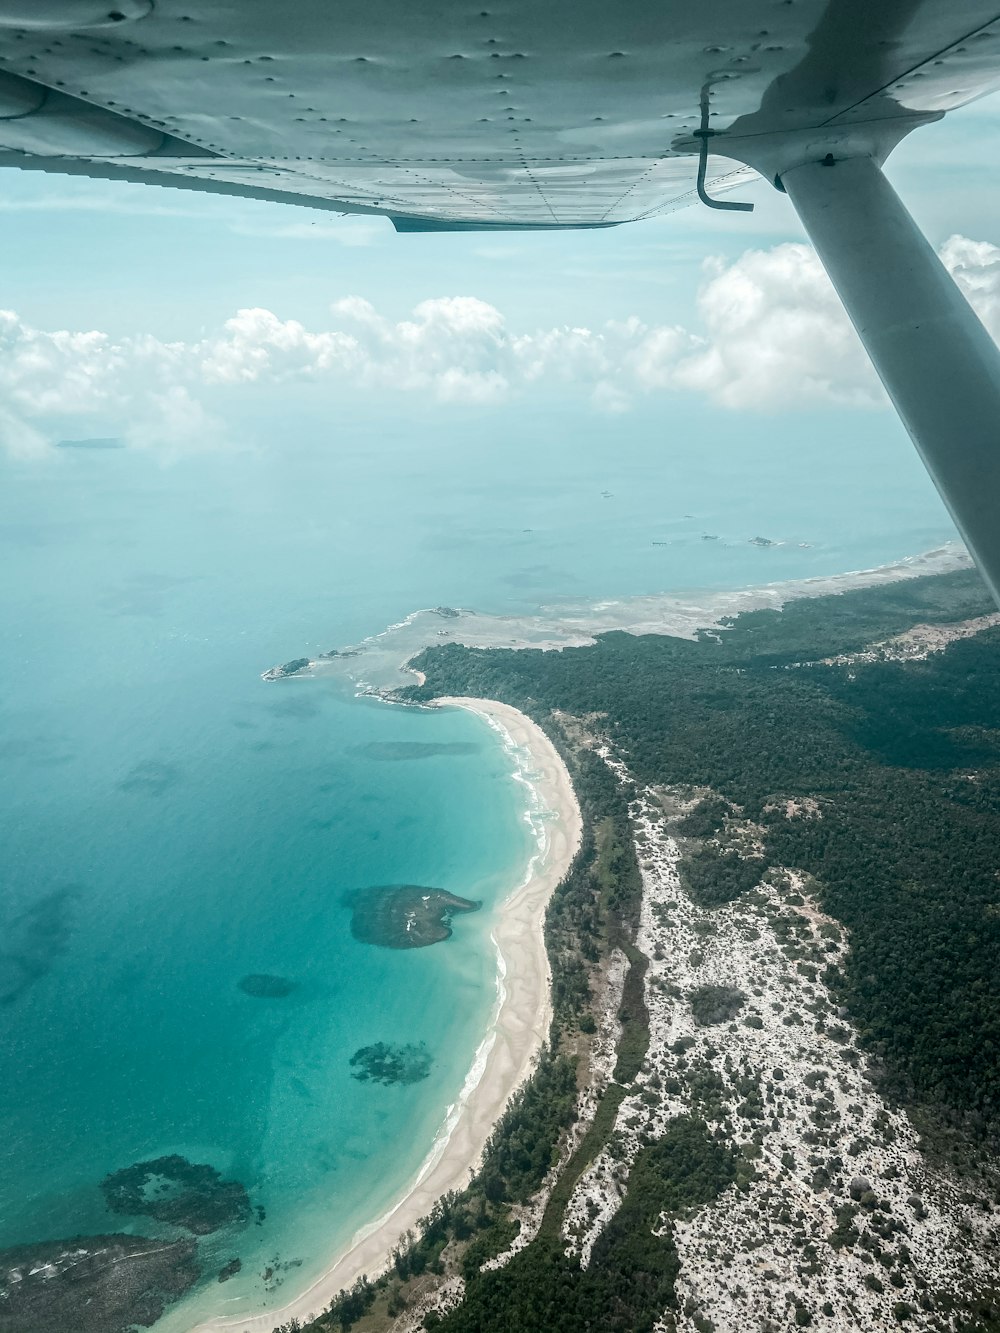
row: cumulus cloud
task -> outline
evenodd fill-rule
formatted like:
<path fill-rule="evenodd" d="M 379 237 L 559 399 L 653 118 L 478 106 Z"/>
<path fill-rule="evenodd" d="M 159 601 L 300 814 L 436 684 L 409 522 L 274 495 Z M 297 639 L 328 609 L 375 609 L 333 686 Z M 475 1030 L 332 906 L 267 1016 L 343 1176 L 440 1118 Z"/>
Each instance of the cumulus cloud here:
<path fill-rule="evenodd" d="M 116 340 L 99 331 L 46 331 L 33 328 L 12 312 L 0 312 L 0 447 L 23 456 L 36 452 L 56 421 L 84 429 L 97 423 L 139 447 L 167 452 L 225 442 L 220 422 L 226 395 L 305 380 L 327 385 L 332 394 L 420 394 L 443 403 L 491 405 L 540 391 L 570 391 L 603 413 L 621 414 L 646 397 L 666 393 L 698 393 L 728 409 L 746 411 L 829 404 L 868 408 L 884 405 L 884 394 L 816 256 L 806 244 L 782 244 L 766 250 L 749 250 L 733 261 L 708 260 L 697 302 L 698 327 L 647 323 L 635 317 L 591 327 L 513 328 L 498 308 L 472 296 L 448 296 L 422 301 L 404 320 L 389 319 L 358 295 L 336 300 L 320 329 L 260 308 L 241 309 L 217 331 L 194 342 L 163 342 L 148 333 Z M 995 336 L 1000 334 L 1000 247 L 954 235 L 942 248 L 943 260 Z"/>
<path fill-rule="evenodd" d="M 138 404 L 136 415 L 127 423 L 124 433 L 126 442 L 135 448 L 154 451 L 168 457 L 195 451 L 215 450 L 229 447 L 229 441 L 224 424 L 198 401 L 184 385 L 175 384 L 161 392 L 153 392 Z"/>
<path fill-rule="evenodd" d="M 47 452 L 48 442 L 41 432 L 22 419 L 0 407 L 0 450 L 15 458 L 23 458 L 40 457 Z"/>
<path fill-rule="evenodd" d="M 988 242 L 976 241 L 954 234 L 941 247 L 941 258 L 970 302 L 975 308 L 994 339 L 1000 338 L 1000 248 Z"/>
<path fill-rule="evenodd" d="M 705 346 L 676 365 L 672 383 L 707 393 L 725 406 L 737 409 L 766 409 L 819 400 L 861 406 L 883 402 L 883 391 L 823 268 L 810 246 L 788 243 L 766 251 L 750 251 L 728 266 L 712 260 L 706 267 L 707 280 L 699 293 L 698 306 L 705 328 Z"/>

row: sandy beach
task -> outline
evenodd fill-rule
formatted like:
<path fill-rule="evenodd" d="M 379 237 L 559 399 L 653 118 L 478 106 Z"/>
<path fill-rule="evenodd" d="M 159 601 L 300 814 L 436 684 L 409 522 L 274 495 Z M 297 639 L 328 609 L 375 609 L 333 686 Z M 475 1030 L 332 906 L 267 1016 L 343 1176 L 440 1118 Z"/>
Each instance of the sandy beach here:
<path fill-rule="evenodd" d="M 437 705 L 463 707 L 478 714 L 524 755 L 520 774 L 533 790 L 532 802 L 535 827 L 544 831 L 544 845 L 532 862 L 527 878 L 503 904 L 493 935 L 502 962 L 503 984 L 490 1046 L 482 1052 L 481 1077 L 458 1108 L 451 1134 L 439 1145 L 393 1208 L 355 1236 L 348 1248 L 335 1256 L 328 1270 L 306 1290 L 280 1308 L 252 1316 L 220 1317 L 197 1325 L 193 1333 L 266 1333 L 293 1318 L 303 1322 L 323 1312 L 338 1292 L 352 1285 L 363 1273 L 374 1279 L 388 1266 L 393 1251 L 442 1194 L 465 1187 L 474 1173 L 486 1143 L 509 1098 L 529 1075 L 551 1021 L 550 972 L 543 936 L 544 915 L 551 893 L 567 871 L 580 843 L 583 822 L 567 769 L 551 741 L 539 727 L 517 709 L 498 702 L 468 698 L 442 698 Z"/>

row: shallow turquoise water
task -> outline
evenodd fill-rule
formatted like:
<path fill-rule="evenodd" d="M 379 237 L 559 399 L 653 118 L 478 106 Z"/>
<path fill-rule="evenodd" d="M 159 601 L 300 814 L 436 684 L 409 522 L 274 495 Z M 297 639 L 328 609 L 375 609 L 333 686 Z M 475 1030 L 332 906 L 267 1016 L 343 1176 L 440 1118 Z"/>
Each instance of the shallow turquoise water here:
<path fill-rule="evenodd" d="M 954 533 L 918 467 L 895 436 L 801 443 L 788 434 L 752 458 L 696 420 L 675 422 L 670 442 L 642 418 L 613 427 L 562 411 L 502 423 L 458 415 L 453 435 L 414 447 L 419 422 L 341 422 L 335 449 L 309 418 L 273 425 L 275 447 L 260 453 L 185 459 L 168 468 L 129 452 L 62 451 L 48 464 L 2 464 L 0 623 L 3 895 L 0 909 L 0 1047 L 0 1245 L 96 1231 L 157 1228 L 107 1214 L 97 1185 L 106 1172 L 174 1151 L 237 1176 L 267 1213 L 263 1225 L 203 1244 L 208 1285 L 161 1322 L 171 1332 L 212 1311 L 278 1305 L 358 1227 L 379 1214 L 427 1154 L 481 1041 L 496 994 L 490 911 L 520 879 L 530 843 L 511 763 L 483 722 L 463 712 L 418 713 L 349 698 L 333 680 L 262 685 L 258 672 L 276 661 L 359 639 L 419 607 L 449 602 L 504 613 L 555 601 L 697 587 L 729 587 L 874 565 L 933 546 Z M 345 890 L 400 881 L 438 886 L 484 901 L 484 912 L 457 919 L 451 941 L 411 953 L 379 950 L 351 938 Z M 376 1040 L 425 1041 L 436 1059 L 429 1079 L 409 1087 L 378 1087 L 350 1078 L 349 1055 Z M 235 984 L 250 971 L 288 975 L 298 986 L 287 1000 L 250 999 Z M 379 742 L 416 742 L 423 757 L 386 760 L 368 747 Z M 214 1270 L 234 1253 L 243 1259 L 242 1275 L 220 1288 Z M 759 533 L 788 543 L 765 551 L 746 543 Z M 695 450 L 679 447 L 700 428 L 709 438 Z M 260 1280 L 269 1265 L 284 1286 Z"/>

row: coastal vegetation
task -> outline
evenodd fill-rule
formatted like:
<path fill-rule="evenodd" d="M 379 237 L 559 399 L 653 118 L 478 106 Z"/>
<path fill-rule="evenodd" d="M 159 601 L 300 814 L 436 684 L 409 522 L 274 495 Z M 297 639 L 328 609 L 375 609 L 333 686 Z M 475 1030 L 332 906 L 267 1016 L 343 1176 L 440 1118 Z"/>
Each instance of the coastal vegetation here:
<path fill-rule="evenodd" d="M 552 974 L 553 1019 L 548 1045 L 541 1054 L 532 1077 L 515 1095 L 488 1142 L 478 1174 L 466 1191 L 441 1199 L 408 1244 L 399 1250 L 389 1271 L 374 1281 L 363 1278 L 333 1301 L 326 1313 L 307 1327 L 318 1333 L 352 1329 L 361 1324 L 370 1331 L 388 1329 L 402 1310 L 415 1305 L 450 1272 L 459 1271 L 470 1284 L 519 1236 L 519 1212 L 539 1190 L 559 1161 L 559 1150 L 575 1120 L 594 1022 L 594 995 L 612 948 L 622 948 L 630 956 L 618 1018 L 622 1028 L 615 1079 L 634 1079 L 645 1053 L 647 1037 L 642 981 L 644 958 L 632 945 L 641 897 L 641 881 L 632 841 L 625 796 L 599 757 L 555 730 L 551 732 L 569 765 L 584 818 L 584 837 L 571 869 L 553 893 L 546 916 L 545 933 Z M 585 1169 L 612 1131 L 615 1111 L 625 1089 L 614 1081 L 603 1095 L 589 1130 L 555 1183 L 539 1240 L 527 1247 L 534 1265 L 540 1246 L 552 1252 L 567 1199 L 564 1184 Z"/>
<path fill-rule="evenodd" d="M 642 1149 L 633 1166 L 626 1199 L 600 1235 L 586 1270 L 566 1250 L 559 1236 L 546 1234 L 514 1256 L 504 1268 L 480 1273 L 467 1282 L 465 1300 L 456 1310 L 425 1325 L 444 1333 L 503 1333 L 513 1329 L 552 1333 L 649 1333 L 674 1300 L 674 1283 L 679 1267 L 669 1228 L 658 1225 L 662 1214 L 674 1214 L 714 1199 L 736 1178 L 733 1154 L 710 1136 L 704 1123 L 684 1116 L 673 1120 L 663 1136 Z"/>
<path fill-rule="evenodd" d="M 472 650 L 449 644 L 424 653 L 415 663 L 427 680 L 406 693 L 418 699 L 445 692 L 497 698 L 544 716 L 553 709 L 602 717 L 602 727 L 643 783 L 684 783 L 712 789 L 713 797 L 690 812 L 698 829 L 720 829 L 730 806 L 760 825 L 764 842 L 758 859 L 710 842 L 686 856 L 681 877 L 701 903 L 723 902 L 749 890 L 770 864 L 799 866 L 820 884 L 824 909 L 849 928 L 853 945 L 848 962 L 827 976 L 839 1004 L 851 1011 L 886 1086 L 939 1126 L 993 1136 L 1000 1113 L 1000 982 L 1000 916 L 996 912 L 996 850 L 1000 840 L 1000 633 L 992 628 L 918 661 L 825 662 L 836 654 L 846 658 L 919 623 L 949 623 L 993 610 L 977 574 L 961 572 L 789 603 L 782 611 L 749 612 L 693 642 L 662 636 L 603 635 L 594 646 L 560 652 Z M 816 802 L 823 818 L 785 817 L 787 800 Z"/>
<path fill-rule="evenodd" d="M 553 971 L 554 1028 L 537 1072 L 497 1126 L 479 1175 L 466 1192 L 442 1201 L 386 1276 L 342 1295 L 315 1328 L 382 1330 L 451 1274 L 460 1278 L 458 1295 L 418 1316 L 424 1327 L 447 1333 L 648 1329 L 685 1311 L 695 1327 L 709 1329 L 711 1317 L 679 1289 L 676 1227 L 727 1189 L 735 1216 L 750 1219 L 769 1186 L 752 1186 L 764 1139 L 800 1114 L 808 1128 L 800 1145 L 781 1149 L 780 1171 L 804 1170 L 817 1199 L 837 1190 L 873 1135 L 893 1144 L 895 1107 L 905 1106 L 930 1156 L 942 1155 L 981 1192 L 967 1196 L 976 1208 L 1000 1138 L 1000 915 L 996 908 L 1000 809 L 1000 633 L 990 628 L 933 653 L 900 660 L 870 649 L 921 625 L 949 625 L 993 610 L 977 575 L 962 572 L 790 603 L 783 611 L 750 612 L 692 640 L 610 633 L 591 647 L 552 652 L 438 646 L 415 661 L 426 681 L 403 692 L 417 703 L 445 694 L 494 698 L 519 708 L 544 726 L 567 760 L 586 820 L 580 855 L 550 903 L 545 932 Z M 683 971 L 697 979 L 716 915 L 752 903 L 740 925 L 748 949 L 765 926 L 780 965 L 768 1011 L 750 983 L 722 978 L 672 988 L 657 940 L 669 938 L 670 895 L 656 905 L 664 929 L 645 955 L 635 945 L 648 837 L 629 814 L 638 792 L 660 793 L 679 851 L 674 883 L 690 905 L 691 937 Z M 887 1246 L 900 1227 L 888 1203 L 895 1166 L 881 1183 L 857 1176 L 827 1243 L 876 1265 L 864 1290 L 899 1321 L 950 1309 L 971 1329 L 996 1327 L 991 1297 L 972 1310 L 958 1296 L 911 1279 L 906 1243 Z M 837 1057 L 792 1086 L 777 1063 L 762 1076 L 734 1066 L 720 1079 L 710 1042 L 757 1034 L 768 1022 L 807 1041 L 810 1025 Z M 597 1019 L 602 978 L 614 953 L 625 958 L 616 1067 L 567 1151 Z M 841 1115 L 829 1087 L 862 1066 L 884 1100 L 845 1108 L 869 1129 L 834 1152 Z M 649 1054 L 647 994 L 683 1007 L 696 1035 Z M 615 1204 L 604 1218 L 575 1217 L 572 1231 L 592 1238 L 567 1246 L 568 1208 L 597 1167 L 607 1172 Z M 791 1294 L 787 1321 L 803 1327 L 834 1311 Z M 525 1236 L 525 1203 L 545 1180 L 541 1217 Z M 708 1243 L 700 1262 L 722 1274 L 734 1255 Z M 812 1240 L 801 1239 L 803 1281 L 821 1262 Z M 774 1224 L 794 1228 L 800 1212 L 777 1197 Z M 762 1243 L 748 1221 L 729 1245 Z M 919 1221 L 926 1207 L 915 1194 L 904 1206 Z M 802 1009 L 794 1001 L 796 976 L 805 986 Z M 665 1109 L 683 1091 L 688 1111 Z"/>

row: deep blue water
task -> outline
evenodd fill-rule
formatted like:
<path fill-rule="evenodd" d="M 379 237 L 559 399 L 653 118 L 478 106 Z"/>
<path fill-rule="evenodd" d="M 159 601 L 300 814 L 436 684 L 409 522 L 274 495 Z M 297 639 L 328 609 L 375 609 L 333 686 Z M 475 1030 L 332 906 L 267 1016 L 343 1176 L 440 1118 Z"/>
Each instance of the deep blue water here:
<path fill-rule="evenodd" d="M 428 1153 L 485 1031 L 496 988 L 490 913 L 521 875 L 530 844 L 511 764 L 484 723 L 463 712 L 421 713 L 353 699 L 333 680 L 262 684 L 258 672 L 276 661 L 360 639 L 420 607 L 442 603 L 525 612 L 545 603 L 699 587 L 723 588 L 871 566 L 934 546 L 954 533 L 922 472 L 883 418 L 849 438 L 799 438 L 789 417 L 766 445 L 748 451 L 729 417 L 599 421 L 562 409 L 482 418 L 457 412 L 444 439 L 421 420 L 342 421 L 334 436 L 314 424 L 306 396 L 300 419 L 258 421 L 259 452 L 184 458 L 168 466 L 127 451 L 60 450 L 50 461 L 0 464 L 1 759 L 2 765 L 0 952 L 0 1246 L 91 1231 L 157 1229 L 106 1213 L 98 1185 L 108 1171 L 174 1151 L 238 1177 L 267 1212 L 263 1225 L 203 1245 L 209 1284 L 161 1325 L 181 1329 L 197 1315 L 280 1303 L 358 1227 L 380 1213 Z M 420 951 L 380 950 L 351 938 L 345 891 L 401 882 L 439 886 L 485 903 L 480 914 L 457 918 L 453 939 Z M 350 1054 L 377 1040 L 425 1042 L 435 1058 L 430 1077 L 414 1086 L 379 1087 L 350 1078 Z M 285 1000 L 251 999 L 236 984 L 252 972 L 286 975 L 297 987 Z M 258 1275 L 275 1261 L 302 1261 L 268 1292 Z M 384 759 L 371 745 L 415 742 L 420 758 Z M 214 1267 L 239 1252 L 242 1275 L 220 1288 Z M 758 533 L 789 544 L 761 551 L 746 541 Z"/>

